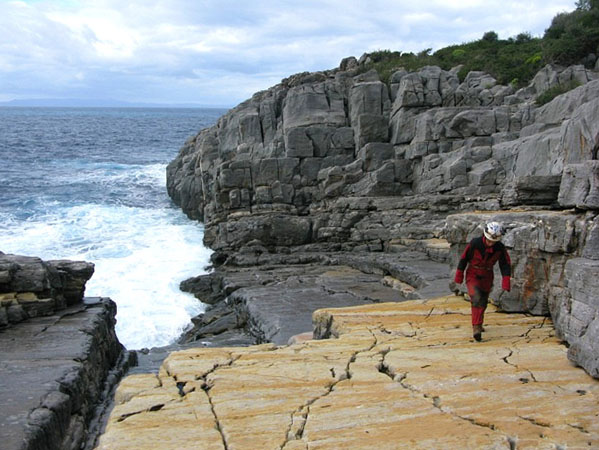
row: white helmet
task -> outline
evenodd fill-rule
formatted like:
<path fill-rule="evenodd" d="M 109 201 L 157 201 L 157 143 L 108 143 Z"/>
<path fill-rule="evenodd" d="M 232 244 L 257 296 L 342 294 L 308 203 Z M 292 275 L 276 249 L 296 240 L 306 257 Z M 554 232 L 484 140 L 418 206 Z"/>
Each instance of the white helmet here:
<path fill-rule="evenodd" d="M 502 225 L 497 222 L 490 222 L 486 224 L 484 231 L 484 235 L 486 239 L 492 242 L 496 242 L 500 240 L 504 233 L 504 229 L 503 229 Z"/>

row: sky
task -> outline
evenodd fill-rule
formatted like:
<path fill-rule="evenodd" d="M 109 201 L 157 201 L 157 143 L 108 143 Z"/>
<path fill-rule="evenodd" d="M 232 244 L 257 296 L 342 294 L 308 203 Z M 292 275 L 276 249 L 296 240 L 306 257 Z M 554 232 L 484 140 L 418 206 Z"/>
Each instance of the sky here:
<path fill-rule="evenodd" d="M 533 36 L 541 36 L 557 13 L 574 10 L 575 0 L 429 0 L 421 2 L 409 0 L 129 0 L 0 0 L 0 100 L 57 98 L 66 99 L 107 99 L 132 102 L 230 107 L 298 72 L 333 69 L 347 56 L 360 57 L 363 53 L 378 50 L 410 51 L 417 52 L 428 48 L 437 49 L 478 39 L 487 31 L 495 31 L 502 40 L 526 31 Z"/>

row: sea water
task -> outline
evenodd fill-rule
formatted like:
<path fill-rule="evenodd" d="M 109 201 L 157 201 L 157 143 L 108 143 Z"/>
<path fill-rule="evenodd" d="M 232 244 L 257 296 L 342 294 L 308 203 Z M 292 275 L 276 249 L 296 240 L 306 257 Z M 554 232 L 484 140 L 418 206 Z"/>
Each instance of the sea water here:
<path fill-rule="evenodd" d="M 177 288 L 183 279 L 204 273 L 211 252 L 202 245 L 203 229 L 200 223 L 189 220 L 170 200 L 166 192 L 165 168 L 188 137 L 213 124 L 225 110 L 209 109 L 110 108 L 0 108 L 0 251 L 49 259 L 85 260 L 95 264 L 95 273 L 86 286 L 86 296 L 111 297 L 118 305 L 116 332 L 121 342 L 129 349 L 169 345 L 189 326 L 191 317 L 202 312 L 203 304 Z"/>

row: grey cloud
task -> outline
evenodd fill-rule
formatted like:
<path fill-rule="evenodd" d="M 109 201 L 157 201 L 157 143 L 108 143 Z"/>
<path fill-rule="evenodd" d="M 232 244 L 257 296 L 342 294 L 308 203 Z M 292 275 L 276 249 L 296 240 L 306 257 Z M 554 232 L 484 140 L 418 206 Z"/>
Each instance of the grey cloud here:
<path fill-rule="evenodd" d="M 398 0 L 373 0 L 364 3 L 356 0 L 255 1 L 245 2 L 229 0 L 98 0 L 65 6 L 49 0 L 41 0 L 26 6 L 0 1 L 0 96 L 38 97 L 44 95 L 76 96 L 103 93 L 113 98 L 117 95 L 123 100 L 138 100 L 142 97 L 167 103 L 186 102 L 233 104 L 295 72 L 333 68 L 344 57 L 378 49 L 387 49 L 416 52 L 429 47 L 436 48 L 480 38 L 485 31 L 494 30 L 503 38 L 525 31 L 540 35 L 557 11 L 573 9 L 573 1 L 554 0 L 525 2 L 488 0 L 430 0 L 427 4 Z M 103 42 L 102 28 L 89 17 L 101 17 L 102 11 L 110 12 L 129 39 L 130 53 L 109 49 L 120 42 Z M 52 19 L 68 13 L 79 23 L 76 27 Z M 105 45 L 108 50 L 102 54 L 98 52 L 97 45 Z"/>

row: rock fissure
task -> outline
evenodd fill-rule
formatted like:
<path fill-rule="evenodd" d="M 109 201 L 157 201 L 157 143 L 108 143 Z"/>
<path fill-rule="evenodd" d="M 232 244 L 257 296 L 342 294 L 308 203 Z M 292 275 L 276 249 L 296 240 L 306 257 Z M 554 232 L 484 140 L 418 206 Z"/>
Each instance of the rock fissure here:
<path fill-rule="evenodd" d="M 369 352 L 376 346 L 378 341 L 371 329 L 370 331 L 373 337 L 373 342 L 369 347 L 353 352 L 348 361 L 345 368 L 345 373 L 334 381 L 325 386 L 325 392 L 307 401 L 291 413 L 290 423 L 287 429 L 285 441 L 279 448 L 283 450 L 290 441 L 299 441 L 303 439 L 305 428 L 308 422 L 310 413 L 310 409 L 316 402 L 325 398 L 331 394 L 339 383 L 345 380 L 350 380 L 352 377 L 351 369 L 351 364 L 355 362 L 359 354 Z M 331 368 L 331 373 L 334 374 L 336 372 Z M 294 430 L 294 425 L 298 427 Z"/>
<path fill-rule="evenodd" d="M 498 431 L 495 424 L 481 421 L 471 417 L 463 416 L 457 413 L 450 408 L 442 406 L 442 402 L 441 397 L 424 392 L 405 381 L 408 377 L 408 373 L 401 373 L 398 377 L 394 372 L 390 371 L 389 372 L 388 376 L 398 382 L 404 388 L 417 395 L 430 401 L 433 406 L 443 413 L 464 421 L 470 422 L 474 425 L 490 429 L 494 431 Z M 510 439 L 507 435 L 506 439 Z M 389 370 L 388 366 L 386 370 Z"/>
<path fill-rule="evenodd" d="M 508 360 L 514 353 L 515 352 L 511 349 L 507 349 L 509 350 L 509 354 L 501 358 L 505 363 L 511 366 L 520 371 L 521 370 L 526 371 L 534 382 L 537 382 L 537 379 L 532 371 L 526 368 L 523 368 L 518 365 L 513 363 Z M 530 381 L 526 378 L 520 378 L 519 380 L 523 383 L 527 383 Z"/>
<path fill-rule="evenodd" d="M 580 425 L 574 424 L 566 424 L 570 427 L 576 429 L 582 433 L 585 434 L 590 434 L 590 432 L 584 427 Z"/>
<path fill-rule="evenodd" d="M 203 374 L 201 375 L 196 376 L 195 380 L 202 380 L 206 381 L 208 376 L 212 374 L 221 368 L 228 367 L 232 366 L 241 356 L 241 355 L 236 356 L 238 357 L 233 357 L 231 353 L 230 352 L 229 357 L 232 358 L 228 361 L 224 363 L 220 363 L 214 364 L 212 368 Z M 174 376 L 175 380 L 176 382 L 176 376 L 175 378 Z M 171 376 L 170 373 L 169 376 Z"/>
<path fill-rule="evenodd" d="M 39 331 L 34 336 L 38 336 L 45 332 L 50 328 L 56 326 L 60 322 L 66 317 L 75 316 L 89 308 L 84 305 L 73 311 L 65 312 L 60 313 L 59 317 L 54 321 L 52 323 L 45 326 Z M 94 334 L 87 329 L 83 328 L 78 330 L 86 334 L 92 335 Z"/>
<path fill-rule="evenodd" d="M 546 428 L 551 428 L 551 425 L 547 423 L 543 422 L 531 417 L 529 417 L 518 415 L 517 417 L 521 419 L 529 422 L 537 426 L 543 427 Z"/>
<path fill-rule="evenodd" d="M 225 434 L 217 413 L 215 407 L 212 396 L 210 393 L 211 385 L 204 383 L 202 386 L 202 390 L 207 397 L 210 407 L 211 412 L 215 423 L 215 426 L 220 435 L 224 449 L 228 450 L 229 448 Z"/>
<path fill-rule="evenodd" d="M 149 408 L 129 413 L 121 415 L 117 420 L 117 422 L 122 422 L 133 416 L 145 413 L 152 412 L 160 411 L 165 405 L 165 403 L 161 403 L 152 406 Z"/>

